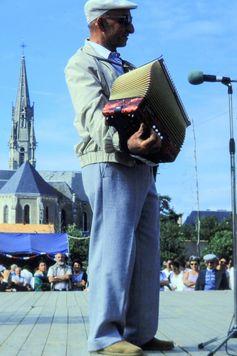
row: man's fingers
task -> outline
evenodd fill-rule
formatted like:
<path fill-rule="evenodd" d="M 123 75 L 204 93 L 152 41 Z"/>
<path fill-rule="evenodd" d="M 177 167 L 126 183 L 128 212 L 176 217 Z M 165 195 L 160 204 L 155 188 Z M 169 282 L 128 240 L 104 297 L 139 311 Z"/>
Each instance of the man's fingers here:
<path fill-rule="evenodd" d="M 143 141 L 144 145 L 150 146 L 149 147 L 154 145 L 159 144 L 160 140 L 160 139 L 153 131 L 150 136 L 148 138 Z"/>
<path fill-rule="evenodd" d="M 137 132 L 137 133 L 139 137 L 144 133 L 144 127 L 145 129 L 144 124 L 145 123 L 141 123 L 139 128 Z"/>

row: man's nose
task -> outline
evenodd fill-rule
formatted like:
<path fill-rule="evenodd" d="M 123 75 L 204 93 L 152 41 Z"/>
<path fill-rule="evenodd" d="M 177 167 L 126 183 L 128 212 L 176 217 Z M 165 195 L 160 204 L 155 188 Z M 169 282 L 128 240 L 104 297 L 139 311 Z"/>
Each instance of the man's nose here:
<path fill-rule="evenodd" d="M 134 26 L 131 22 L 131 25 L 130 23 L 128 27 L 129 33 L 134 33 L 135 31 Z"/>

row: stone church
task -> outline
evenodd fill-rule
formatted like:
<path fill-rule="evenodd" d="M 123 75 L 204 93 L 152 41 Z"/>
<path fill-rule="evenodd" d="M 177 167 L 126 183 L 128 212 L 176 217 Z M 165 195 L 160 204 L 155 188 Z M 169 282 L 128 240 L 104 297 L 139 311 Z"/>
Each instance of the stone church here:
<path fill-rule="evenodd" d="M 30 98 L 27 78 L 25 58 L 23 54 L 21 61 L 21 65 L 20 76 L 15 106 L 12 107 L 12 122 L 11 133 L 9 143 L 9 170 L 0 170 L 0 223 L 9 224 L 53 224 L 56 232 L 64 231 L 69 224 L 74 224 L 86 234 L 89 232 L 92 218 L 92 213 L 82 185 L 82 178 L 80 172 L 66 171 L 36 171 L 36 140 L 34 128 L 34 105 L 30 105 Z"/>

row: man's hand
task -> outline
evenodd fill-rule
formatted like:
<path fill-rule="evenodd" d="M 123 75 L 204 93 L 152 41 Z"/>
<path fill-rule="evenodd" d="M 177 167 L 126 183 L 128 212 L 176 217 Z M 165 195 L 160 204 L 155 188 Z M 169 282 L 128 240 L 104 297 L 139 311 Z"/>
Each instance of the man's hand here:
<path fill-rule="evenodd" d="M 161 146 L 161 139 L 152 129 L 148 138 L 144 139 L 143 140 L 142 136 L 144 133 L 145 129 L 145 125 L 142 123 L 137 131 L 129 138 L 127 142 L 127 146 L 130 152 L 131 153 L 137 155 L 145 155 L 151 153 L 155 153 L 159 151 Z"/>

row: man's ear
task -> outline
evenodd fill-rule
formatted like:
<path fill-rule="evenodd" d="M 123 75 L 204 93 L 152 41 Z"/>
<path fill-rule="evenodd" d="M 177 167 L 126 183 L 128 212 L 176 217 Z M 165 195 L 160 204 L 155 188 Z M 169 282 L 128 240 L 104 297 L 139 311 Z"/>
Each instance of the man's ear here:
<path fill-rule="evenodd" d="M 105 18 L 100 17 L 97 22 L 100 29 L 100 30 L 105 32 L 107 30 L 108 26 L 108 24 Z"/>

